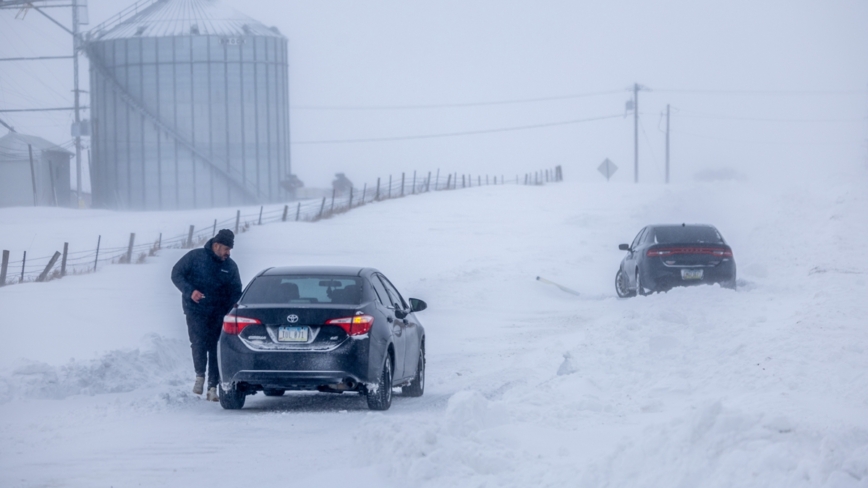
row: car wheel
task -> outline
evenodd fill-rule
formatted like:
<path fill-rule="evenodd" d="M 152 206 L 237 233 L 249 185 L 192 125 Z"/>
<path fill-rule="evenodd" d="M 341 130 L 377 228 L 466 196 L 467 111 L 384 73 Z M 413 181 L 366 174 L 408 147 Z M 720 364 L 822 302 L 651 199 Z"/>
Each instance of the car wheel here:
<path fill-rule="evenodd" d="M 246 394 L 234 388 L 228 390 L 224 390 L 221 383 L 218 387 L 220 404 L 225 409 L 230 410 L 234 410 L 243 408 L 245 402 Z"/>
<path fill-rule="evenodd" d="M 265 396 L 274 397 L 278 397 L 283 396 L 286 390 L 282 389 L 264 389 L 263 392 Z"/>
<path fill-rule="evenodd" d="M 615 284 L 616 290 L 618 297 L 624 298 L 629 297 L 635 296 L 635 292 L 629 289 L 626 275 L 620 268 L 616 274 Z"/>
<path fill-rule="evenodd" d="M 735 279 L 733 279 L 725 282 L 721 282 L 720 285 L 721 287 L 730 289 L 735 290 L 737 289 L 737 284 Z"/>
<path fill-rule="evenodd" d="M 402 394 L 409 397 L 418 397 L 423 396 L 425 384 L 425 358 L 424 347 L 420 351 L 416 374 L 414 378 L 408 386 L 402 387 Z"/>
<path fill-rule="evenodd" d="M 387 355 L 383 368 L 377 382 L 373 385 L 366 385 L 365 390 L 368 407 L 372 410 L 389 410 L 392 398 L 392 364 L 391 357 Z"/>

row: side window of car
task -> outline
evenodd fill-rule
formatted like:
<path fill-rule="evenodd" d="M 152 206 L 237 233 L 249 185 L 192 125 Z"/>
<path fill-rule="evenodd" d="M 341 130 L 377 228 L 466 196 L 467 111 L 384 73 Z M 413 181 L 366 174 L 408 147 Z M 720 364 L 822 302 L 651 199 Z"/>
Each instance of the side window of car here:
<path fill-rule="evenodd" d="M 377 275 L 373 275 L 370 280 L 376 294 L 381 304 L 388 307 L 391 307 L 391 301 L 385 288 Z"/>
<path fill-rule="evenodd" d="M 409 309 L 409 308 L 403 298 L 397 290 L 385 276 L 380 275 L 384 285 L 392 298 L 392 303 L 394 303 L 396 307 L 405 310 Z"/>
<path fill-rule="evenodd" d="M 643 228 L 637 235 L 633 241 L 631 245 L 631 249 L 635 249 L 639 247 L 641 240 L 641 238 L 645 232 L 647 228 Z"/>

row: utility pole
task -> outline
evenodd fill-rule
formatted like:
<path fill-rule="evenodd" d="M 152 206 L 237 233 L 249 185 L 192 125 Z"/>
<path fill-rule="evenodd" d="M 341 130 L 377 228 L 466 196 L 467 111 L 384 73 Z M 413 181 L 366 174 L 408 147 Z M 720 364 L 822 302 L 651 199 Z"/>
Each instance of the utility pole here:
<path fill-rule="evenodd" d="M 80 109 L 79 72 L 79 46 L 80 42 L 79 25 L 79 15 L 78 0 L 72 0 L 73 34 L 73 52 L 74 74 L 74 114 L 76 131 L 75 132 L 76 177 L 76 185 L 77 207 L 83 209 L 84 203 L 82 196 L 82 172 L 81 149 L 81 134 L 82 130 L 81 126 Z"/>
<path fill-rule="evenodd" d="M 665 160 L 666 164 L 665 169 L 665 183 L 668 184 L 670 180 L 670 106 L 671 105 L 667 104 L 666 119 L 666 153 Z"/>
<path fill-rule="evenodd" d="M 638 83 L 634 83 L 634 95 L 633 99 L 634 121 L 634 182 L 638 184 L 638 112 L 638 93 L 640 88 Z"/>

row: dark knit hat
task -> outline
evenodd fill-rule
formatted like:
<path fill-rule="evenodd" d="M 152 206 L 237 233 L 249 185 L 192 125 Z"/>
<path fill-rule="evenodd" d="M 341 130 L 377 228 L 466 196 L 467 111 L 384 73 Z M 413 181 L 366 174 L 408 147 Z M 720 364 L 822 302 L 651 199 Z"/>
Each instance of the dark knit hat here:
<path fill-rule="evenodd" d="M 234 234 L 231 230 L 227 229 L 221 229 L 213 239 L 212 238 L 213 242 L 222 244 L 227 246 L 230 248 L 234 248 Z"/>

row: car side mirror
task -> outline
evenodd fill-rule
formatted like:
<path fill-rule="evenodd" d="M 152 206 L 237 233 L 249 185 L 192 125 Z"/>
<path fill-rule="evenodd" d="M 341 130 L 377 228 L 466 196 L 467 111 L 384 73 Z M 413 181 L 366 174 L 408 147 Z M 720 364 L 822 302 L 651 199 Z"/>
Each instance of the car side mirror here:
<path fill-rule="evenodd" d="M 427 303 L 420 299 L 410 298 L 409 300 L 412 312 L 419 312 L 425 310 L 427 307 Z"/>
<path fill-rule="evenodd" d="M 619 246 L 619 250 L 625 251 L 629 251 L 630 250 L 630 246 L 627 244 L 620 244 Z"/>

